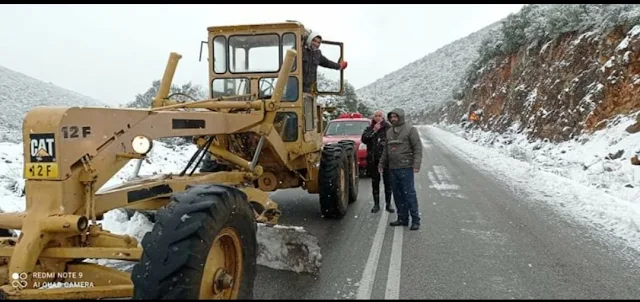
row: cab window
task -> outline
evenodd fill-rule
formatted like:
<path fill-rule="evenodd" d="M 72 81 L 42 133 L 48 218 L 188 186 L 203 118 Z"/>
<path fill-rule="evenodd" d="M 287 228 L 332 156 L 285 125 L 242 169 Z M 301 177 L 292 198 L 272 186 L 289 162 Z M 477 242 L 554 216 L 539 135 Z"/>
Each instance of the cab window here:
<path fill-rule="evenodd" d="M 284 142 L 295 142 L 298 138 L 298 118 L 296 112 L 278 112 L 275 117 L 274 122 L 274 127 L 281 137 Z"/>
<path fill-rule="evenodd" d="M 240 95 L 250 94 L 250 82 L 248 78 L 218 78 L 213 80 L 212 87 L 212 98 L 222 97 L 226 97 Z"/>
<path fill-rule="evenodd" d="M 230 63 L 229 70 L 234 73 L 278 72 L 280 68 L 281 59 L 280 55 L 282 46 L 279 35 L 275 34 L 238 35 L 233 35 L 229 37 L 228 43 L 229 63 Z"/>
<path fill-rule="evenodd" d="M 296 102 L 298 99 L 299 83 L 298 79 L 294 76 L 290 76 L 286 84 L 285 83 L 284 93 L 281 101 L 286 102 Z M 263 99 L 268 98 L 272 96 L 276 86 L 277 82 L 277 77 L 264 77 L 259 80 L 259 98 Z"/>

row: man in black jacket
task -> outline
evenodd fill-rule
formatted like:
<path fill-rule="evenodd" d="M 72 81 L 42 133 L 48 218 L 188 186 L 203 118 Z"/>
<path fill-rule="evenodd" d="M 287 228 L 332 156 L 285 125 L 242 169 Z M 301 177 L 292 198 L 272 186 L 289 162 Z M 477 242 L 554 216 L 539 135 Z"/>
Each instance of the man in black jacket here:
<path fill-rule="evenodd" d="M 367 144 L 367 169 L 372 181 L 374 204 L 372 211 L 373 213 L 377 213 L 380 208 L 379 204 L 380 194 L 379 183 L 380 185 L 380 173 L 378 169 L 379 162 L 383 152 L 386 139 L 386 132 L 391 126 L 384 118 L 384 113 L 379 110 L 374 113 L 374 117 L 370 125 L 365 129 L 361 138 L 362 143 Z M 385 190 L 385 194 L 386 210 L 391 213 L 395 212 L 391 207 L 392 188 L 391 185 L 390 173 L 387 166 L 382 173 Z"/>

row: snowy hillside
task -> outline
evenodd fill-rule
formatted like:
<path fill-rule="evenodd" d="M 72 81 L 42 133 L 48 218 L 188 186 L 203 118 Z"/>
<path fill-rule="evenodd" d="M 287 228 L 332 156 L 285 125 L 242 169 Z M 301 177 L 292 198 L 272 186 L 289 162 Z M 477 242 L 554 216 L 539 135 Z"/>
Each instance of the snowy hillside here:
<path fill-rule="evenodd" d="M 640 108 L 637 96 L 640 91 L 640 77 L 640 5 L 612 5 L 539 5 L 525 6 L 520 13 L 507 18 L 503 27 L 483 43 L 478 60 L 473 63 L 454 100 L 444 103 L 442 109 L 433 111 L 421 120 L 429 122 L 447 120 L 451 123 L 457 123 L 469 113 L 472 105 L 483 113 L 478 123 L 484 129 L 502 133 L 512 126 L 532 139 L 545 138 L 555 142 L 567 141 L 581 134 L 601 129 L 614 117 L 637 112 Z"/>
<path fill-rule="evenodd" d="M 24 198 L 22 191 L 24 184 L 22 169 L 23 157 L 22 143 L 0 142 L 0 200 L 0 210 L 5 211 L 21 211 L 25 209 Z M 185 166 L 191 156 L 195 152 L 196 148 L 193 144 L 187 144 L 180 146 L 169 145 L 158 141 L 154 141 L 154 145 L 149 157 L 142 165 L 139 174 L 142 175 L 151 175 L 175 172 L 179 173 Z M 137 160 L 132 160 L 103 186 L 103 189 L 109 187 L 120 184 L 128 180 L 132 176 Z"/>
<path fill-rule="evenodd" d="M 24 116 L 29 109 L 36 106 L 50 105 L 73 106 L 99 106 L 104 107 L 106 104 L 86 96 L 81 95 L 72 91 L 30 77 L 2 66 L 0 66 L 0 102 L 3 106 L 3 113 L 0 117 L 0 142 L 5 141 L 9 141 L 16 142 L 21 141 L 22 124 Z"/>
<path fill-rule="evenodd" d="M 418 60 L 393 72 L 374 82 L 357 90 L 358 96 L 371 107 L 388 111 L 396 107 L 402 107 L 407 112 L 418 112 L 429 107 L 437 105 L 452 98 L 452 91 L 458 84 L 468 67 L 478 55 L 477 51 L 483 38 L 493 29 L 501 25 L 497 22 L 464 38 L 457 40 Z"/>

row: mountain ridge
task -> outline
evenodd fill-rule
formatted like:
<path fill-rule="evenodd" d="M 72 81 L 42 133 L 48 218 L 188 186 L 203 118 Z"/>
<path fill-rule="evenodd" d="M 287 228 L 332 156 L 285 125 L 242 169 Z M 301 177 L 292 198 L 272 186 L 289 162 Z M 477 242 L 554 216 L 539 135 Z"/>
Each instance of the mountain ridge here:
<path fill-rule="evenodd" d="M 109 107 L 103 102 L 76 92 L 35 78 L 25 74 L 0 65 L 0 103 L 5 105 L 3 109 L 4 113 L 0 118 L 0 141 L 18 142 L 22 141 L 22 128 L 23 120 L 26 114 L 31 108 L 39 106 L 76 106 Z"/>
<path fill-rule="evenodd" d="M 502 19 L 468 35 L 443 46 L 419 59 L 412 62 L 390 73 L 375 81 L 356 90 L 358 97 L 368 106 L 373 109 L 381 109 L 388 112 L 395 107 L 401 107 L 411 115 L 416 115 L 426 110 L 436 107 L 452 98 L 455 89 L 467 68 L 475 59 L 478 55 L 477 51 L 483 39 L 495 29 L 500 27 Z"/>

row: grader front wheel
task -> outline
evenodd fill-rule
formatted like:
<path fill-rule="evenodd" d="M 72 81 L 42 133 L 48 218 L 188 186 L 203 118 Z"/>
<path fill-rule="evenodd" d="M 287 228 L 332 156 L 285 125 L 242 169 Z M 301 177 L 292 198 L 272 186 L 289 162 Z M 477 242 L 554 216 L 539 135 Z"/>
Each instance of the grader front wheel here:
<path fill-rule="evenodd" d="M 256 275 L 257 247 L 257 226 L 245 193 L 236 188 L 219 185 L 196 185 L 190 187 L 183 193 L 176 193 L 166 208 L 158 211 L 156 223 L 152 231 L 146 234 L 142 241 L 144 251 L 140 261 L 133 269 L 132 276 L 134 287 L 133 299 L 252 299 L 253 287 Z"/>

